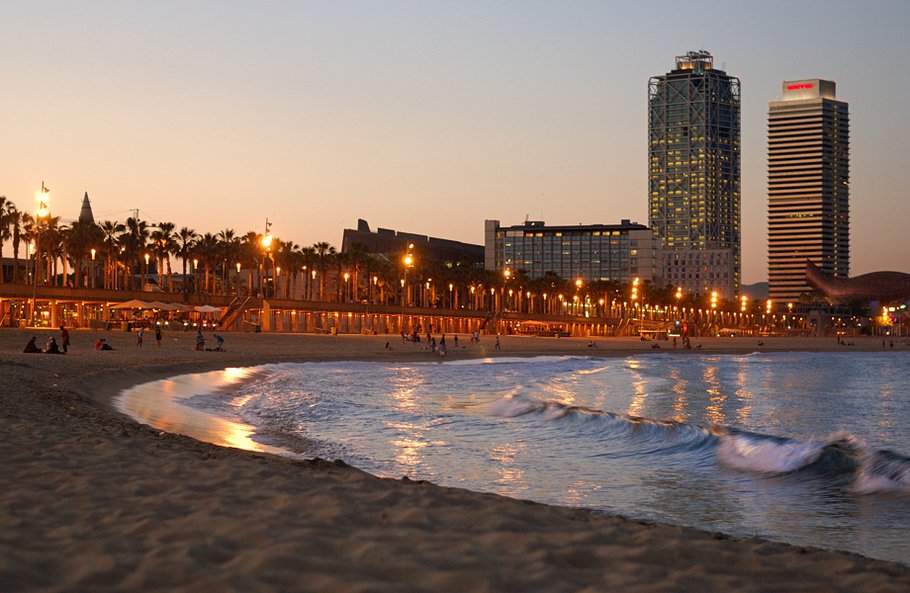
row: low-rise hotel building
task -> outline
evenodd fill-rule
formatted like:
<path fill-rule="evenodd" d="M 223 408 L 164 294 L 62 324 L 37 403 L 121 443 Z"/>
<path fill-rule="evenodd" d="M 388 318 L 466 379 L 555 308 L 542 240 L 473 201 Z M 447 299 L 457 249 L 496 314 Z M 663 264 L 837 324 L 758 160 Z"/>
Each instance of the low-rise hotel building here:
<path fill-rule="evenodd" d="M 625 220 L 613 225 L 596 224 L 586 225 L 549 226 L 542 221 L 527 221 L 523 224 L 504 227 L 496 220 L 486 220 L 485 225 L 485 269 L 497 271 L 504 270 L 522 271 L 530 278 L 540 278 L 550 272 L 564 279 L 580 278 L 587 282 L 600 281 L 628 282 L 637 277 L 644 281 L 657 282 L 658 250 L 656 238 L 647 226 Z"/>

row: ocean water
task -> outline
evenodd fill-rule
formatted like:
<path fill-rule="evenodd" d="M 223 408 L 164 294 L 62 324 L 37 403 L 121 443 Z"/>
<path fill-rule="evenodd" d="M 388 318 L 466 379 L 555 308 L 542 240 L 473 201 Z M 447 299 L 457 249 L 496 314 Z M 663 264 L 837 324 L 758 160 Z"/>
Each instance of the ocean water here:
<path fill-rule="evenodd" d="M 118 408 L 143 422 L 221 444 L 309 457 L 337 458 L 379 476 L 430 480 L 434 483 L 727 533 L 841 550 L 910 565 L 910 355 L 885 351 L 881 353 L 756 353 L 748 355 L 653 355 L 625 358 L 549 357 L 405 363 L 345 362 L 282 364 L 179 377 L 134 388 L 119 397 Z"/>

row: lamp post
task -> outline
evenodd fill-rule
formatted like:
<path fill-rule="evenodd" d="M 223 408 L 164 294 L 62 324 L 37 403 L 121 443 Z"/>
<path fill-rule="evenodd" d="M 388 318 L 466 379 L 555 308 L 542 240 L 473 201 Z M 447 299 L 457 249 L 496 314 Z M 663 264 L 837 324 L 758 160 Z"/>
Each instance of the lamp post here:
<path fill-rule="evenodd" d="M 266 267 L 266 261 L 271 259 L 271 247 L 273 239 L 269 231 L 271 225 L 267 218 L 266 223 L 265 231 L 261 240 L 261 245 L 264 251 L 263 254 L 263 258 L 261 268 L 262 271 L 260 275 L 260 293 L 264 299 L 266 296 L 266 286 L 262 286 L 265 279 Z"/>
<path fill-rule="evenodd" d="M 34 279 L 33 286 L 33 291 L 31 307 L 32 317 L 32 326 L 38 326 L 37 305 L 37 292 L 38 278 L 40 274 L 40 266 L 41 252 L 40 243 L 42 222 L 48 217 L 49 211 L 47 203 L 47 195 L 48 191 L 43 181 L 38 199 L 38 209 L 36 213 L 36 226 Z"/>
<path fill-rule="evenodd" d="M 91 281 L 91 288 L 94 289 L 96 283 L 95 279 L 96 273 L 95 267 L 96 253 L 96 249 L 92 247 L 91 251 L 92 267 L 90 283 Z"/>
<path fill-rule="evenodd" d="M 141 290 L 144 290 L 147 283 L 148 277 L 148 271 L 150 256 L 149 252 L 144 254 L 145 264 L 145 271 L 141 285 Z"/>
<path fill-rule="evenodd" d="M 236 272 L 235 283 L 236 291 L 239 298 L 240 292 L 240 288 L 241 266 L 241 262 L 237 261 L 236 264 Z"/>

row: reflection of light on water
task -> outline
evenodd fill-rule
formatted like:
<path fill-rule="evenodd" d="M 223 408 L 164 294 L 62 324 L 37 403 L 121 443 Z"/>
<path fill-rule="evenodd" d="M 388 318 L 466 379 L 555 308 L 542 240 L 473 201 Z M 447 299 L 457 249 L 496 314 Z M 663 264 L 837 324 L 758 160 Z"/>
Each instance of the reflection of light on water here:
<path fill-rule="evenodd" d="M 400 411 L 413 411 L 418 408 L 418 404 L 416 394 L 416 388 L 423 384 L 423 378 L 421 374 L 410 368 L 402 368 L 400 372 L 395 374 L 395 387 L 390 394 L 395 403 L 395 408 Z"/>
<path fill-rule="evenodd" d="M 215 412 L 197 409 L 183 404 L 180 399 L 201 394 L 214 394 L 250 377 L 252 373 L 251 369 L 231 367 L 221 371 L 181 376 L 140 385 L 123 392 L 114 401 L 115 408 L 140 422 L 168 432 L 182 434 L 217 445 L 261 452 L 280 452 L 278 449 L 257 443 L 250 438 L 256 432 L 252 426 L 220 416 Z"/>
<path fill-rule="evenodd" d="M 736 414 L 737 420 L 740 424 L 745 425 L 749 423 L 751 419 L 752 405 L 751 403 L 755 395 L 748 389 L 748 376 L 745 364 L 741 364 L 736 377 L 737 390 L 736 391 L 736 396 L 740 403 L 739 409 Z"/>
<path fill-rule="evenodd" d="M 592 493 L 601 489 L 602 485 L 595 482 L 580 480 L 566 485 L 564 492 L 565 499 L 561 503 L 570 506 L 583 506 L 587 499 Z"/>
<path fill-rule="evenodd" d="M 389 445 L 396 450 L 394 457 L 404 471 L 409 472 L 417 469 L 422 463 L 421 451 L 429 445 L 424 439 L 426 427 L 412 422 L 392 422 L 385 425 L 395 430 L 396 436 L 389 440 Z M 400 412 L 413 413 L 419 411 L 419 401 L 416 387 L 423 384 L 423 376 L 411 368 L 402 368 L 395 376 L 394 388 L 389 395 L 393 403 L 393 408 Z"/>
<path fill-rule="evenodd" d="M 638 360 L 632 359 L 627 362 L 627 367 L 632 373 L 632 386 L 633 392 L 629 407 L 628 414 L 632 416 L 642 416 L 645 402 L 647 395 L 646 388 L 647 384 L 646 380 L 639 371 L 641 367 Z"/>
<path fill-rule="evenodd" d="M 704 368 L 703 379 L 707 386 L 706 392 L 710 395 L 709 402 L 705 409 L 708 421 L 714 424 L 726 424 L 726 418 L 724 408 L 727 398 L 721 391 L 720 386 L 720 382 L 717 376 L 718 369 L 714 366 L 708 366 Z"/>
<path fill-rule="evenodd" d="M 421 458 L 420 454 L 421 450 L 427 447 L 429 443 L 413 438 L 403 438 L 390 441 L 390 445 L 398 448 L 395 459 L 401 467 L 407 470 L 413 470 L 419 467 L 421 463 Z"/>
<path fill-rule="evenodd" d="M 567 387 L 561 387 L 554 384 L 551 388 L 551 394 L 555 400 L 564 405 L 569 406 L 573 405 L 576 400 L 576 391 Z"/>
<path fill-rule="evenodd" d="M 523 443 L 505 443 L 496 446 L 490 452 L 490 459 L 497 463 L 496 468 L 497 478 L 494 482 L 501 487 L 500 493 L 514 495 L 527 487 L 524 472 L 520 465 L 516 463 L 516 457 L 527 448 Z"/>
<path fill-rule="evenodd" d="M 674 367 L 671 371 L 670 376 L 674 381 L 671 390 L 676 396 L 673 401 L 673 406 L 674 414 L 673 419 L 679 422 L 685 421 L 688 417 L 688 413 L 686 409 L 688 401 L 687 397 L 688 381 L 680 376 L 679 367 Z"/>

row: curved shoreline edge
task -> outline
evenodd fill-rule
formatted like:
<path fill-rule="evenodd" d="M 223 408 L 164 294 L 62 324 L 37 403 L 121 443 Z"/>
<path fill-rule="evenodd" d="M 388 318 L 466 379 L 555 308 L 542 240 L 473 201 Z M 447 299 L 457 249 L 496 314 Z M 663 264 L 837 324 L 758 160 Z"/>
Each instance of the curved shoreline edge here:
<path fill-rule="evenodd" d="M 111 398 L 127 387 L 180 374 L 270 363 L 349 359 L 368 360 L 431 360 L 429 354 L 394 341 L 391 353 L 383 349 L 386 337 L 228 335 L 228 353 L 192 352 L 192 334 L 171 335 L 161 350 L 135 348 L 130 334 L 107 336 L 118 350 L 106 353 L 91 351 L 93 332 L 73 332 L 76 349 L 66 356 L 21 355 L 21 347 L 33 331 L 0 330 L 0 368 L 8 388 L 0 398 L 0 468 L 11 484 L 1 495 L 0 574 L 11 590 L 184 591 L 242 585 L 248 591 L 301 590 L 506 590 L 567 591 L 621 587 L 645 591 L 728 590 L 910 591 L 910 567 L 854 555 L 757 540 L 740 540 L 687 528 L 646 523 L 575 509 L 549 506 L 409 480 L 382 479 L 342 464 L 320 460 L 304 461 L 220 447 L 136 423 L 113 410 Z M 503 356 L 553 354 L 623 356 L 650 352 L 633 341 L 604 344 L 593 354 L 581 340 L 544 341 L 503 336 Z M 726 342 L 697 352 L 747 353 L 756 350 L 751 340 L 736 349 Z M 451 357 L 491 355 L 480 349 Z M 819 343 L 815 349 L 836 350 Z"/>

